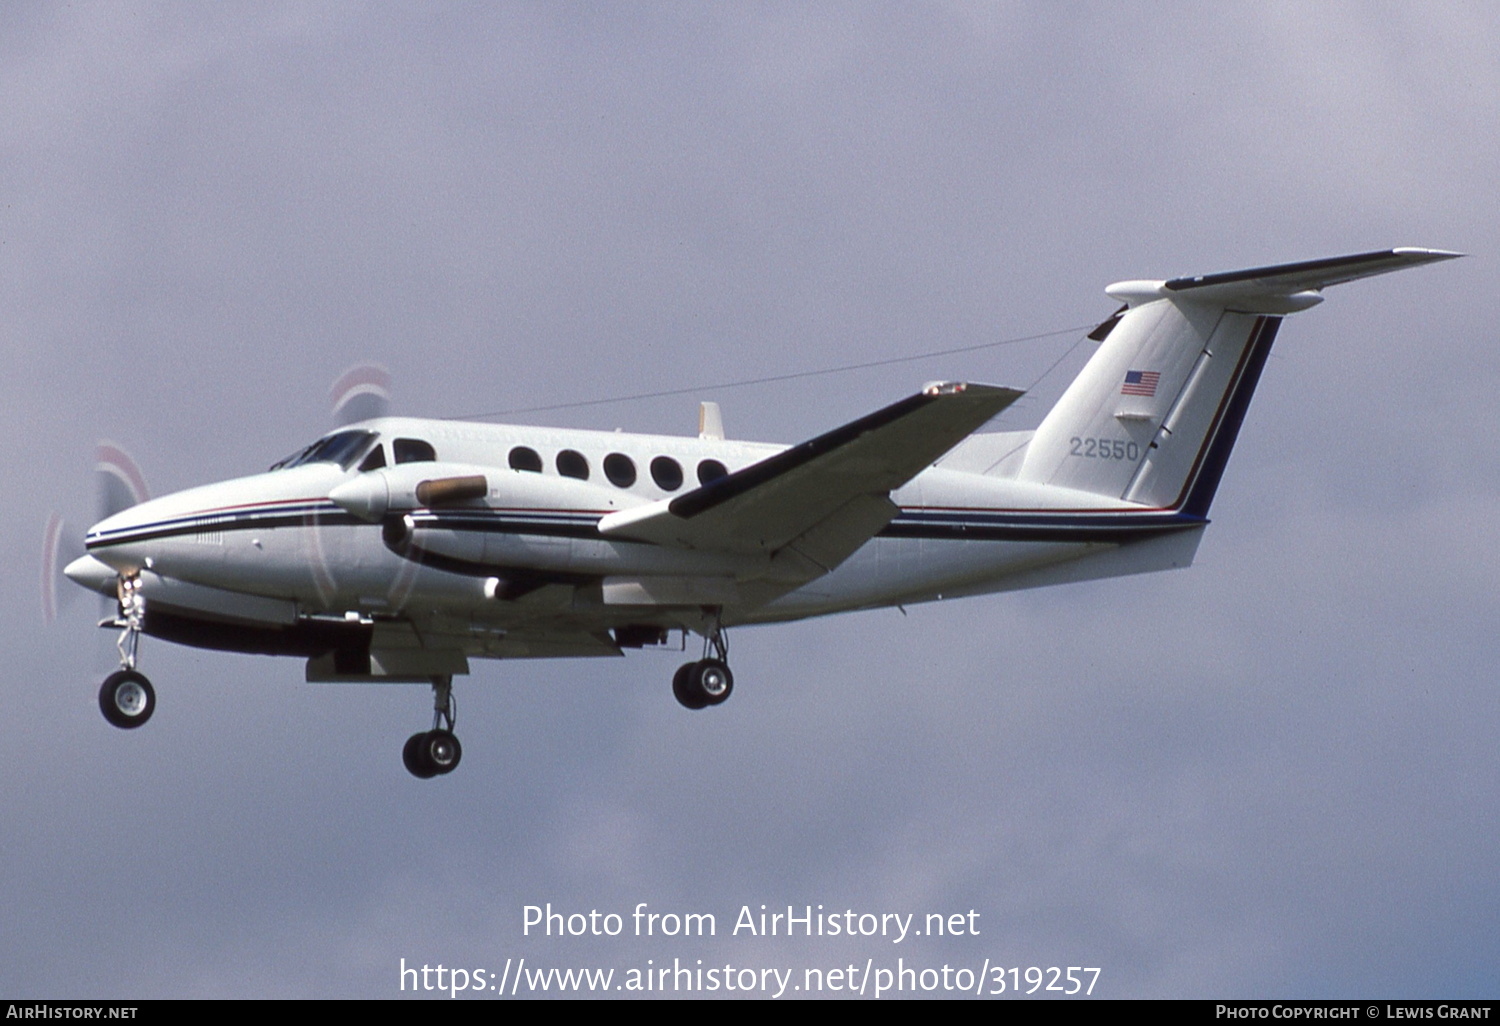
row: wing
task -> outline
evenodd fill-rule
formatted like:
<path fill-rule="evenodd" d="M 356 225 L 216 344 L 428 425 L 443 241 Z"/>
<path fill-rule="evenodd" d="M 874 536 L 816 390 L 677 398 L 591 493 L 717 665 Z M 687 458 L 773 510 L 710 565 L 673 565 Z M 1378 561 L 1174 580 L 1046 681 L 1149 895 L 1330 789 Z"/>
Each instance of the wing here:
<path fill-rule="evenodd" d="M 804 579 L 829 571 L 885 526 L 897 511 L 888 496 L 1017 399 L 1021 391 L 984 385 L 937 384 L 901 401 L 680 496 L 605 516 L 598 525 L 601 535 L 685 548 L 747 554 L 769 553 L 799 564 L 795 575 Z"/>

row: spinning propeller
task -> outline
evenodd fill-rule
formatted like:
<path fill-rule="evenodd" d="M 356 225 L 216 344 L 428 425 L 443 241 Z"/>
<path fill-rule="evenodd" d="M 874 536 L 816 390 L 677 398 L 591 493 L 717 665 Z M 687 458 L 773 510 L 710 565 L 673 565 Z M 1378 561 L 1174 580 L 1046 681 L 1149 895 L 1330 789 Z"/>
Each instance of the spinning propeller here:
<path fill-rule="evenodd" d="M 95 469 L 97 502 L 96 521 L 146 501 L 150 496 L 144 477 L 134 459 L 118 444 L 102 440 L 97 447 Z M 43 621 L 49 625 L 55 622 L 60 605 L 70 604 L 76 593 L 71 586 L 58 590 L 64 568 L 85 554 L 82 538 L 57 511 L 49 516 L 44 532 L 40 586 Z"/>
<path fill-rule="evenodd" d="M 40 582 L 40 599 L 43 622 L 49 625 L 56 621 L 59 609 L 70 604 L 78 592 L 70 581 L 60 588 L 65 567 L 86 554 L 81 534 L 56 510 L 49 517 L 44 529 Z M 97 444 L 95 469 L 97 502 L 95 522 L 146 501 L 151 497 L 143 474 L 130 454 L 116 443 L 106 440 Z M 335 380 L 330 390 L 332 420 L 339 426 L 386 415 L 390 399 L 390 375 L 384 367 L 361 363 L 348 369 Z M 99 581 L 100 594 L 107 600 L 116 598 L 115 580 Z"/>
<path fill-rule="evenodd" d="M 384 367 L 371 364 L 361 364 L 352 367 L 337 378 L 329 390 L 334 424 L 340 427 L 361 421 L 387 416 L 390 398 L 390 375 Z"/>

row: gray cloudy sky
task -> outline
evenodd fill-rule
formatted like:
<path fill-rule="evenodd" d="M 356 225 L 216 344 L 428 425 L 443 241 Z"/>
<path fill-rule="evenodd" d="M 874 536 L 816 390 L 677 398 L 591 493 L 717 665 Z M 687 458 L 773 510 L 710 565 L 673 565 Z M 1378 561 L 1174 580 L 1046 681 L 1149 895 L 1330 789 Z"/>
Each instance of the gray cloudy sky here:
<path fill-rule="evenodd" d="M 0 530 L 11 573 L 2 597 L 9 663 L 0 728 L 0 994 L 7 996 L 396 996 L 399 960 L 500 971 L 506 960 L 627 969 L 673 959 L 748 966 L 1098 965 L 1103 996 L 1491 996 L 1500 991 L 1496 641 L 1500 462 L 1496 458 L 1500 10 L 1480 3 L 1257 4 L 7 5 L 0 7 L 0 340 L 5 352 L 3 477 L 21 503 Z M 142 646 L 161 703 L 149 728 L 126 734 L 104 724 L 94 698 L 110 649 L 83 594 L 51 629 L 38 627 L 36 553 L 49 510 L 88 523 L 94 441 L 109 436 L 134 451 L 155 493 L 255 470 L 326 428 L 328 383 L 360 359 L 390 367 L 401 413 L 446 415 L 534 406 L 871 361 L 1089 324 L 1111 312 L 1105 284 L 1395 246 L 1464 249 L 1471 259 L 1343 287 L 1283 328 L 1193 570 L 735 633 L 735 700 L 711 714 L 689 715 L 669 695 L 677 656 L 482 665 L 459 685 L 462 770 L 434 783 L 407 777 L 398 750 L 429 715 L 425 688 L 307 686 L 299 662 Z M 687 433 L 700 397 L 720 400 L 731 435 L 794 442 L 946 376 L 1029 386 L 1077 336 L 791 383 L 536 415 L 545 422 Z M 727 934 L 741 904 L 980 914 L 978 938 L 754 940 Z M 714 912 L 720 936 L 700 941 L 523 939 L 522 906 L 549 902 L 563 910 Z M 1077 365 L 1081 349 L 1001 421 L 1030 427 Z"/>

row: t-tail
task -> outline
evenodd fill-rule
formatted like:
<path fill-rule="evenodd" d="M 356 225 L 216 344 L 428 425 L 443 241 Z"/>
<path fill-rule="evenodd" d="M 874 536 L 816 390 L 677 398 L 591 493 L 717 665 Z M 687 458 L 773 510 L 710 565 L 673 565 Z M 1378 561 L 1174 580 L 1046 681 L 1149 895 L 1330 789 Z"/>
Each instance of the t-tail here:
<path fill-rule="evenodd" d="M 1091 334 L 1103 344 L 1035 431 L 1017 474 L 1020 480 L 1069 488 L 1205 518 L 1283 316 L 1322 302 L 1321 290 L 1331 285 L 1462 255 L 1438 250 L 1400 248 L 1389 250 L 1164 281 L 1128 281 L 1109 286 L 1107 293 L 1125 305 Z"/>

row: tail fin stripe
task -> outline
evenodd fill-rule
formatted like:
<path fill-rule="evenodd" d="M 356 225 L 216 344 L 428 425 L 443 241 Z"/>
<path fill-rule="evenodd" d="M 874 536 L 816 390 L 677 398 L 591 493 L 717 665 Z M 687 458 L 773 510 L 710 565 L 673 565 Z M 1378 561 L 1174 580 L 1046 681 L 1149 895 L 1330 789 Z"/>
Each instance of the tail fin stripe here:
<path fill-rule="evenodd" d="M 1193 467 L 1185 482 L 1183 492 L 1173 506 L 1195 517 L 1206 517 L 1279 328 L 1281 317 L 1260 317 L 1237 367 L 1234 382 L 1227 391 Z"/>

